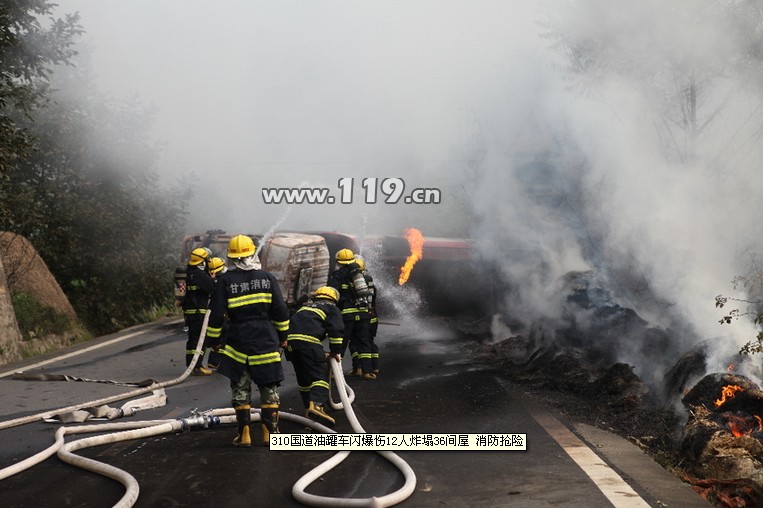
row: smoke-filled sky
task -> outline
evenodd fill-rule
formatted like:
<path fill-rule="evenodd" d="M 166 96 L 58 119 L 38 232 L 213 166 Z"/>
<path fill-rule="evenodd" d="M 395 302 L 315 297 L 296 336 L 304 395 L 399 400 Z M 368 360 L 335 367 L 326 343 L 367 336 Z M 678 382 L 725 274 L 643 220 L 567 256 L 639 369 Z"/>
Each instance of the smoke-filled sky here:
<path fill-rule="evenodd" d="M 165 144 L 158 169 L 165 183 L 187 178 L 197 189 L 188 232 L 217 228 L 264 233 L 273 227 L 395 234 L 412 225 L 429 235 L 474 237 L 488 257 L 500 262 L 503 277 L 518 287 L 522 297 L 513 310 L 530 318 L 554 314 L 556 280 L 571 270 L 592 270 L 622 303 L 661 326 L 665 309 L 690 323 L 694 334 L 681 349 L 710 338 L 720 359 L 756 333 L 747 321 L 721 328 L 713 297 L 733 293 L 732 278 L 761 270 L 762 226 L 761 34 L 743 31 L 731 13 L 752 4 L 734 0 L 700 2 L 685 0 L 542 2 L 530 0 L 386 0 L 338 1 L 60 0 L 58 13 L 79 11 L 86 34 L 83 39 L 100 90 L 119 97 L 133 95 L 158 108 L 154 135 Z M 306 205 L 265 204 L 260 191 L 265 187 L 327 186 L 339 198 L 339 178 L 355 178 L 352 204 Z M 402 178 L 407 186 L 440 189 L 441 204 L 402 204 L 365 204 L 361 178 Z M 551 33 L 582 42 L 594 58 L 580 58 L 573 64 Z M 751 38 L 760 48 L 752 63 L 737 65 Z M 694 104 L 697 132 L 687 128 L 688 104 Z M 650 287 L 647 297 L 633 288 Z"/>
<path fill-rule="evenodd" d="M 260 194 L 262 187 L 328 186 L 338 195 L 338 178 L 355 177 L 353 206 L 295 206 L 282 226 L 359 231 L 363 227 L 400 232 L 416 212 L 435 219 L 462 197 L 445 188 L 450 177 L 463 171 L 471 136 L 482 115 L 508 116 L 507 97 L 535 87 L 540 74 L 550 74 L 549 61 L 539 64 L 544 43 L 538 37 L 533 2 L 363 1 L 228 1 L 221 3 L 194 0 L 122 1 L 62 0 L 60 12 L 79 11 L 99 88 L 119 96 L 135 95 L 159 108 L 155 132 L 167 145 L 160 165 L 163 176 L 181 176 L 199 181 L 198 211 L 189 228 L 221 227 L 225 229 L 266 230 L 286 213 L 287 205 L 265 205 Z M 407 187 L 439 188 L 445 195 L 440 206 L 370 206 L 363 204 L 362 177 L 403 178 Z M 443 225 L 430 227 L 438 233 L 468 234 L 465 224 L 453 224 L 455 231 Z M 404 214 L 406 220 L 391 220 Z"/>

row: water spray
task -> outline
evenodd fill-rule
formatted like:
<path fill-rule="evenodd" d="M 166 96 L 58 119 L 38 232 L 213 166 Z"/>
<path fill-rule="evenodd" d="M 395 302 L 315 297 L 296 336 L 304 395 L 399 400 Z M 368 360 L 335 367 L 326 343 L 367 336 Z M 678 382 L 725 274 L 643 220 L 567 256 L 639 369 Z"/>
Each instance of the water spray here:
<path fill-rule="evenodd" d="M 289 216 L 294 205 L 294 203 L 289 203 L 285 211 L 277 220 L 270 229 L 267 230 L 264 234 L 256 249 L 255 256 L 258 257 L 263 247 L 267 242 L 267 241 L 278 229 L 281 225 Z M 299 184 L 298 188 L 301 189 L 310 186 L 310 182 L 304 181 Z"/>

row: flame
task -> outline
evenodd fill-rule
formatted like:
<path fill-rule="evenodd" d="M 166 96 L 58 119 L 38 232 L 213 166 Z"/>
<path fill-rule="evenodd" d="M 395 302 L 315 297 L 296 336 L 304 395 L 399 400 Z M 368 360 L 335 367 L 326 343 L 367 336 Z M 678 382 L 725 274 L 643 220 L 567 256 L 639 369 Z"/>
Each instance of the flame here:
<path fill-rule="evenodd" d="M 722 389 L 721 398 L 716 400 L 714 403 L 717 408 L 724 404 L 729 398 L 734 398 L 736 393 L 745 390 L 741 386 L 735 385 L 727 385 Z"/>
<path fill-rule="evenodd" d="M 756 424 L 753 424 L 750 417 L 747 418 L 730 414 L 727 417 L 727 424 L 730 431 L 735 437 L 740 437 L 752 434 L 755 430 L 759 431 L 762 430 L 762 419 L 757 415 L 752 415 L 756 420 Z"/>
<path fill-rule="evenodd" d="M 413 228 L 409 228 L 404 231 L 404 235 L 409 244 L 411 252 L 401 269 L 399 277 L 399 285 L 402 285 L 406 283 L 415 264 L 422 258 L 424 239 L 422 233 L 417 229 Z"/>

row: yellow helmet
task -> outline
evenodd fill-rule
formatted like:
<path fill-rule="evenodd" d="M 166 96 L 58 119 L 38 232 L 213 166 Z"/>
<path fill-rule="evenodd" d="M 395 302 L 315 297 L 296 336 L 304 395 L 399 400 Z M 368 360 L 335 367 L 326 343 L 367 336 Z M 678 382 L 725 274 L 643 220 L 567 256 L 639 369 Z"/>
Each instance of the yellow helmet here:
<path fill-rule="evenodd" d="M 354 254 L 351 249 L 345 248 L 338 251 L 335 256 L 337 263 L 342 264 L 349 264 L 355 262 L 355 258 Z"/>
<path fill-rule="evenodd" d="M 361 271 L 364 271 L 366 267 L 364 259 L 359 255 L 355 257 L 355 262 L 358 266 Z"/>
<path fill-rule="evenodd" d="M 330 286 L 322 286 L 317 289 L 314 293 L 314 298 L 324 298 L 333 300 L 336 303 L 339 299 L 339 292 L 334 288 Z"/>
<path fill-rule="evenodd" d="M 208 249 L 199 247 L 193 250 L 190 255 L 188 264 L 194 266 L 198 265 L 207 260 L 210 254 Z"/>
<path fill-rule="evenodd" d="M 209 261 L 208 266 L 209 271 L 212 275 L 222 271 L 226 268 L 225 262 L 222 258 L 218 257 L 214 257 Z"/>
<path fill-rule="evenodd" d="M 255 246 L 253 240 L 249 237 L 245 235 L 236 235 L 229 241 L 228 250 L 228 258 L 241 258 L 250 256 L 255 254 Z"/>

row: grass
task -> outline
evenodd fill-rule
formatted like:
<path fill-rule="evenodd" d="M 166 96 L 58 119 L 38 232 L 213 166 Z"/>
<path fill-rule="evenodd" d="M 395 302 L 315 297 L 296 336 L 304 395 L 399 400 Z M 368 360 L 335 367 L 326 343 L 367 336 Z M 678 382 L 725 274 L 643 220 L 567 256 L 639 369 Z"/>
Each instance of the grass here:
<path fill-rule="evenodd" d="M 23 340 L 27 340 L 44 337 L 51 334 L 63 334 L 80 328 L 76 321 L 70 317 L 55 311 L 54 309 L 41 303 L 34 295 L 23 292 L 18 292 L 11 295 L 12 304 L 20 332 Z"/>

